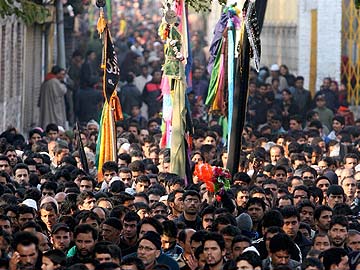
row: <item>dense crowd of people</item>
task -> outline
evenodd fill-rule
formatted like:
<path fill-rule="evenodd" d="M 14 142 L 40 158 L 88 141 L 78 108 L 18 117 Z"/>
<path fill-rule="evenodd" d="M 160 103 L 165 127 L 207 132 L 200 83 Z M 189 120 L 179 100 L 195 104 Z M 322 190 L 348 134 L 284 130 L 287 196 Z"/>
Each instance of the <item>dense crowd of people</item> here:
<path fill-rule="evenodd" d="M 121 72 L 121 81 L 117 89 L 125 119 L 116 123 L 117 143 L 117 160 L 103 163 L 100 180 L 96 165 L 96 144 L 99 131 L 99 121 L 103 99 L 99 69 L 100 52 L 94 45 L 84 56 L 82 50 L 74 51 L 68 69 L 54 66 L 43 82 L 39 99 L 40 113 L 39 127 L 35 127 L 25 135 L 10 127 L 0 135 L 0 269 L 139 270 L 276 270 L 296 269 L 313 270 L 360 270 L 360 119 L 356 120 L 348 106 L 345 86 L 325 77 L 321 88 L 313 95 L 304 88 L 304 77 L 291 74 L 285 65 L 273 65 L 250 71 L 245 127 L 241 135 L 240 164 L 238 172 L 231 177 L 230 189 L 215 195 L 196 173 L 195 167 L 201 164 L 227 168 L 227 140 L 223 118 L 215 112 L 210 112 L 204 102 L 208 93 L 209 78 L 203 33 L 191 33 L 193 61 L 191 87 L 187 94 L 191 112 L 193 131 L 189 154 L 193 173 L 192 178 L 184 179 L 170 171 L 170 149 L 160 147 L 162 118 L 161 65 L 164 61 L 163 45 L 156 31 L 161 19 L 151 1 L 115 1 L 116 6 L 111 27 L 115 30 L 114 41 Z M 84 146 L 87 166 L 83 162 L 78 137 Z M 81 129 L 71 129 L 77 121 Z"/>

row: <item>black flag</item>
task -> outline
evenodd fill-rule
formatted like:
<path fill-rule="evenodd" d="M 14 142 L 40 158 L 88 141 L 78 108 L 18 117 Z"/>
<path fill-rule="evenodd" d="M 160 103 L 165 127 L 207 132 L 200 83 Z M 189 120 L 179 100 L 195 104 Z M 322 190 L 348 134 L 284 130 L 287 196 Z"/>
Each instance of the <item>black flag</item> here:
<path fill-rule="evenodd" d="M 105 85 L 105 90 L 104 97 L 105 95 L 108 101 L 109 101 L 112 95 L 115 90 L 120 78 L 120 69 L 118 65 L 117 55 L 116 54 L 112 40 L 110 32 L 107 26 L 106 26 L 104 35 L 105 33 L 104 41 L 105 43 L 103 48 L 104 51 L 103 56 L 104 58 L 103 65 L 105 65 L 105 72 L 103 78 Z"/>
<path fill-rule="evenodd" d="M 75 129 L 75 133 L 77 137 L 77 149 L 79 153 L 79 157 L 82 165 L 83 170 L 88 174 L 89 174 L 89 171 L 88 164 L 84 148 L 81 138 L 80 133 L 79 127 L 77 122 L 76 121 Z"/>

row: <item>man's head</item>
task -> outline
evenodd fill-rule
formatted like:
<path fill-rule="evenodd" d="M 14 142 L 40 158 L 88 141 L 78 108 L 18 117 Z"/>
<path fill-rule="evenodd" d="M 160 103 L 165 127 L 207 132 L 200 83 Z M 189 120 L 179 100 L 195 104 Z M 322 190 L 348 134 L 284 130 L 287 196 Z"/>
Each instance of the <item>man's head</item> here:
<path fill-rule="evenodd" d="M 29 184 L 29 179 L 30 173 L 29 169 L 27 165 L 23 163 L 20 163 L 16 165 L 13 170 L 14 174 L 14 180 L 19 184 L 23 186 L 28 186 Z"/>
<path fill-rule="evenodd" d="M 59 133 L 59 129 L 57 125 L 53 123 L 51 123 L 47 125 L 45 129 L 45 132 L 50 141 L 56 141 L 58 139 Z"/>
<path fill-rule="evenodd" d="M 300 221 L 312 226 L 314 225 L 314 212 L 315 208 L 314 204 L 307 200 L 305 200 L 299 203 L 297 208 L 300 215 Z"/>
<path fill-rule="evenodd" d="M 200 194 L 196 191 L 192 190 L 188 190 L 183 194 L 184 210 L 185 214 L 190 215 L 196 215 L 198 212 L 200 206 L 201 200 Z"/>
<path fill-rule="evenodd" d="M 345 195 L 344 190 L 341 186 L 337 185 L 332 185 L 328 188 L 327 193 L 327 202 L 329 207 L 334 208 L 335 205 L 341 203 L 345 202 Z"/>
<path fill-rule="evenodd" d="M 342 215 L 336 215 L 332 217 L 330 224 L 329 232 L 328 233 L 333 247 L 339 247 L 343 248 L 348 236 L 348 221 L 346 217 Z"/>
<path fill-rule="evenodd" d="M 95 245 L 94 250 L 94 258 L 101 264 L 105 263 L 109 263 L 113 262 L 112 253 L 111 249 L 109 247 L 109 243 L 107 242 L 99 242 Z"/>
<path fill-rule="evenodd" d="M 104 177 L 104 181 L 106 181 L 106 183 L 109 183 L 113 177 L 118 175 L 118 165 L 117 163 L 112 161 L 108 161 L 103 164 L 102 171 Z"/>
<path fill-rule="evenodd" d="M 89 210 L 93 209 L 96 205 L 96 201 L 95 197 L 93 193 L 89 191 L 84 191 L 78 195 L 77 198 L 76 204 L 79 210 Z"/>
<path fill-rule="evenodd" d="M 248 214 L 249 214 L 253 222 L 253 223 L 258 224 L 262 219 L 263 218 L 266 207 L 266 206 L 263 199 L 257 198 L 250 198 L 246 205 L 246 210 Z"/>
<path fill-rule="evenodd" d="M 349 270 L 349 261 L 347 252 L 343 249 L 334 247 L 329 249 L 325 251 L 321 254 L 321 257 L 324 267 L 325 270 Z"/>
<path fill-rule="evenodd" d="M 123 236 L 125 239 L 132 240 L 136 238 L 137 238 L 137 225 L 140 221 L 140 217 L 134 212 L 130 211 L 131 212 L 126 213 L 123 220 Z"/>
<path fill-rule="evenodd" d="M 136 193 L 145 192 L 149 189 L 150 184 L 150 180 L 148 176 L 146 175 L 141 175 L 137 177 L 135 181 L 135 189 Z"/>
<path fill-rule="evenodd" d="M 53 202 L 45 202 L 47 203 L 43 203 L 40 208 L 40 217 L 47 227 L 50 232 L 52 228 L 52 227 L 57 221 L 58 213 L 58 209 L 55 203 Z"/>
<path fill-rule="evenodd" d="M 288 266 L 289 264 L 290 259 L 290 255 L 292 251 L 295 247 L 294 243 L 291 239 L 287 234 L 279 233 L 277 234 L 271 238 L 269 245 L 269 254 L 272 262 L 272 266 L 275 267 L 285 265 L 283 266 Z"/>
<path fill-rule="evenodd" d="M 352 229 L 351 228 L 348 232 L 348 236 L 347 245 L 348 246 L 354 251 L 360 251 L 360 232 L 356 230 Z"/>
<path fill-rule="evenodd" d="M 164 234 L 163 233 L 163 229 L 162 226 L 160 222 L 154 218 L 150 217 L 147 217 L 147 218 L 142 219 L 137 228 L 138 236 L 140 238 L 142 238 L 145 233 L 149 231 L 155 232 L 160 235 Z"/>
<path fill-rule="evenodd" d="M 275 165 L 278 160 L 284 156 L 284 148 L 282 146 L 278 145 L 275 145 L 270 148 L 270 156 L 271 164 Z"/>
<path fill-rule="evenodd" d="M 120 167 L 119 174 L 120 180 L 124 183 L 127 188 L 131 188 L 133 184 L 133 182 L 132 173 L 130 169 L 126 167 L 122 167 L 121 169 Z"/>
<path fill-rule="evenodd" d="M 121 270 L 145 270 L 145 267 L 141 259 L 140 259 L 136 257 L 125 257 L 121 262 Z"/>
<path fill-rule="evenodd" d="M 94 190 L 96 183 L 94 179 L 92 177 L 88 176 L 85 176 L 81 177 L 79 181 L 80 181 L 80 192 L 86 191 L 91 192 Z"/>
<path fill-rule="evenodd" d="M 238 235 L 232 240 L 232 244 L 231 248 L 232 252 L 232 258 L 235 259 L 241 255 L 243 253 L 244 249 L 250 246 L 251 246 L 251 240 L 247 237 L 242 235 Z"/>
<path fill-rule="evenodd" d="M 355 169 L 355 166 L 358 164 L 359 158 L 356 154 L 353 153 L 349 153 L 344 156 L 344 168 L 347 169 Z"/>
<path fill-rule="evenodd" d="M 101 226 L 101 235 L 103 239 L 103 240 L 116 243 L 118 240 L 123 227 L 122 224 L 122 223 L 119 219 L 114 217 L 110 217 L 105 220 Z"/>
<path fill-rule="evenodd" d="M 222 235 L 217 233 L 211 232 L 205 236 L 204 243 L 204 252 L 206 260 L 207 265 L 212 266 L 210 267 L 215 267 L 223 264 L 224 257 L 226 252 L 225 247 L 225 243 L 224 239 Z"/>
<path fill-rule="evenodd" d="M 151 231 L 147 231 L 138 242 L 137 253 L 138 258 L 141 259 L 146 268 L 147 267 L 151 266 L 150 267 L 156 263 L 156 259 L 160 256 L 161 250 L 161 239 L 159 234 L 155 232 Z"/>
<path fill-rule="evenodd" d="M 70 229 L 67 224 L 63 223 L 56 223 L 52 228 L 51 235 L 53 246 L 54 248 L 62 251 L 65 252 L 67 251 L 70 245 L 71 238 L 70 237 Z"/>
<path fill-rule="evenodd" d="M 329 206 L 321 205 L 316 208 L 314 212 L 314 217 L 315 225 L 317 226 L 318 230 L 322 232 L 326 232 L 329 230 L 330 226 L 331 219 L 333 214 L 332 210 Z"/>
<path fill-rule="evenodd" d="M 345 118 L 343 116 L 338 115 L 334 116 L 334 117 L 332 121 L 332 127 L 335 132 L 336 133 L 340 132 L 345 126 Z"/>
<path fill-rule="evenodd" d="M 298 206 L 301 201 L 305 200 L 309 200 L 310 198 L 310 194 L 309 190 L 306 185 L 303 185 L 295 187 L 293 192 L 294 204 L 296 206 Z"/>
<path fill-rule="evenodd" d="M 324 251 L 330 248 L 331 246 L 329 235 L 325 233 L 319 233 L 315 235 L 313 239 L 313 243 L 312 248 L 315 250 Z"/>
<path fill-rule="evenodd" d="M 38 269 L 35 267 L 40 265 L 37 265 L 39 253 L 38 245 L 39 241 L 37 237 L 33 234 L 28 232 L 19 232 L 15 234 L 13 242 L 13 248 L 16 253 L 13 255 L 19 257 L 19 261 L 18 265 L 20 269 Z"/>
<path fill-rule="evenodd" d="M 76 227 L 74 231 L 74 239 L 77 251 L 79 256 L 82 257 L 88 257 L 92 256 L 93 252 L 93 250 L 98 239 L 98 233 L 96 229 L 90 225 L 86 224 L 81 224 Z"/>
<path fill-rule="evenodd" d="M 297 235 L 299 231 L 300 221 L 300 216 L 297 210 L 294 206 L 287 206 L 281 209 L 281 211 L 282 217 L 283 215 L 284 223 L 283 227 L 284 232 L 294 240 Z"/>
<path fill-rule="evenodd" d="M 236 257 L 236 263 L 237 269 L 257 270 L 261 270 L 262 268 L 262 264 L 260 256 L 258 256 L 255 252 L 251 251 L 247 251 Z"/>
<path fill-rule="evenodd" d="M 20 227 L 24 225 L 26 222 L 34 220 L 35 216 L 34 209 L 25 205 L 21 205 L 18 209 L 17 214 L 17 221 Z"/>
<path fill-rule="evenodd" d="M 66 70 L 61 67 L 56 65 L 52 67 L 51 72 L 52 74 L 56 75 L 56 78 L 61 81 L 64 80 L 66 72 L 64 71 Z"/>
<path fill-rule="evenodd" d="M 171 210 L 173 215 L 179 214 L 183 212 L 184 208 L 183 196 L 184 192 L 183 190 L 176 190 L 172 192 L 168 195 L 168 197 L 167 202 L 169 207 Z"/>
<path fill-rule="evenodd" d="M 162 249 L 166 252 L 174 248 L 176 244 L 177 239 L 177 235 L 178 231 L 175 223 L 171 220 L 167 220 L 162 223 L 164 229 L 161 238 L 162 245 Z"/>
<path fill-rule="evenodd" d="M 352 176 L 348 176 L 344 178 L 343 178 L 340 183 L 342 188 L 343 188 L 344 192 L 346 196 L 349 200 L 349 201 L 351 204 L 355 196 L 356 192 L 356 181 L 354 177 Z"/>

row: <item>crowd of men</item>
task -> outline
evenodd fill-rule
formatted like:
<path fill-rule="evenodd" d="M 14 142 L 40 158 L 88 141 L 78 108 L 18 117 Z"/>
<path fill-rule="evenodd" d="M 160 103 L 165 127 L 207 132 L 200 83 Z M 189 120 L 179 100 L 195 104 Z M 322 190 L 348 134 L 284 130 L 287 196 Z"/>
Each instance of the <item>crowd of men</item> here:
<path fill-rule="evenodd" d="M 183 179 L 170 171 L 170 149 L 161 148 L 161 65 L 164 61 L 163 46 L 156 30 L 161 18 L 155 12 L 151 1 L 128 1 L 115 10 L 121 10 L 114 40 L 121 72 L 121 80 L 118 91 L 125 119 L 116 123 L 118 160 L 104 163 L 99 178 L 95 157 L 101 107 L 103 100 L 99 68 L 100 50 L 91 47 L 84 56 L 80 50 L 74 52 L 68 70 L 55 66 L 43 82 L 39 101 L 40 111 L 40 126 L 23 135 L 13 128 L 6 129 L 0 136 L 0 269 L 139 270 L 209 270 L 245 269 L 270 270 L 302 269 L 307 270 L 360 270 L 360 120 L 355 120 L 348 106 L 345 86 L 325 77 L 321 89 L 312 95 L 304 86 L 304 77 L 291 75 L 286 65 L 265 67 L 258 72 L 250 70 L 249 91 L 245 127 L 241 137 L 242 145 L 239 170 L 231 179 L 231 189 L 221 194 L 221 198 L 207 190 L 206 184 L 194 173 L 192 179 Z M 192 87 L 188 95 L 193 128 L 190 158 L 193 171 L 197 164 L 203 163 L 226 168 L 227 162 L 227 140 L 222 118 L 210 113 L 204 104 L 208 92 L 209 76 L 206 71 L 205 43 L 201 33 L 192 33 L 191 40 L 193 50 Z M 77 138 L 81 139 L 85 151 L 87 166 L 83 162 Z M 80 123 L 80 130 L 65 130 L 76 122 Z M 151 12 L 143 13 L 141 8 L 148 8 Z"/>
<path fill-rule="evenodd" d="M 338 108 L 346 106 L 346 98 L 341 99 L 339 93 L 329 88 L 333 81 L 326 77 L 321 90 L 311 99 L 310 93 L 303 89 L 303 77 L 282 76 L 277 65 L 270 68 L 272 79 L 262 77 L 262 71 L 250 80 L 247 124 L 244 129 L 239 170 L 231 179 L 231 189 L 222 194 L 220 201 L 194 172 L 192 179 L 184 179 L 170 171 L 170 149 L 159 147 L 161 139 L 161 120 L 157 114 L 148 119 L 141 114 L 140 107 L 136 105 L 138 117 L 131 117 L 117 123 L 118 160 L 105 162 L 98 178 L 95 156 L 99 124 L 92 119 L 78 130 L 65 130 L 56 123 L 32 129 L 26 138 L 12 127 L 0 134 L 0 269 L 79 269 L 166 270 L 275 269 L 336 270 L 360 269 L 360 177 L 359 148 L 360 122 Z M 220 120 L 215 116 L 208 120 L 201 118 L 193 119 L 194 129 L 190 155 L 193 171 L 196 164 L 205 163 L 226 168 L 227 152 Z M 81 139 L 85 151 L 87 167 L 81 157 L 77 136 Z M 282 91 L 276 91 L 276 82 L 287 83 Z M 331 116 L 329 122 L 325 121 L 324 111 Z M 200 103 L 193 106 L 204 106 Z"/>

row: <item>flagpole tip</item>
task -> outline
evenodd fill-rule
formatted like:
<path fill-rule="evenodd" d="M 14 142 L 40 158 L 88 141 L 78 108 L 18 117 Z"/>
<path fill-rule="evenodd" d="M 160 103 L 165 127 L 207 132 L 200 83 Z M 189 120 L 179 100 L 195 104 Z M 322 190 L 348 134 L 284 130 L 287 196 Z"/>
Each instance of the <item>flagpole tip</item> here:
<path fill-rule="evenodd" d="M 96 0 L 96 5 L 98 8 L 102 8 L 105 7 L 106 3 L 106 0 Z"/>

